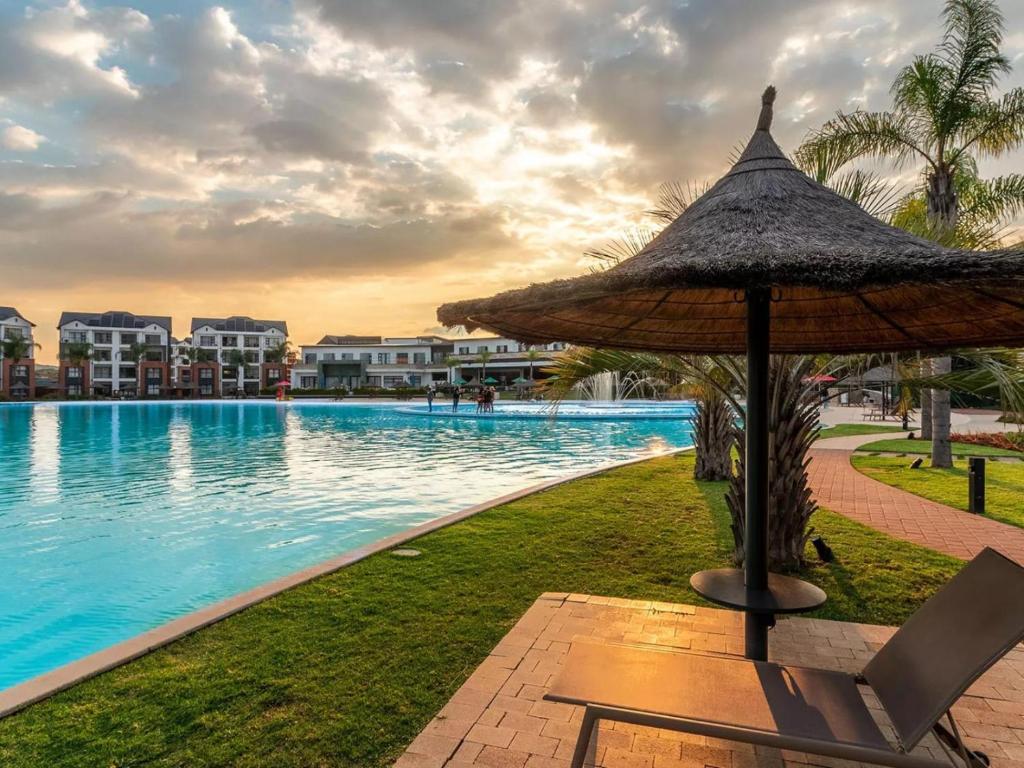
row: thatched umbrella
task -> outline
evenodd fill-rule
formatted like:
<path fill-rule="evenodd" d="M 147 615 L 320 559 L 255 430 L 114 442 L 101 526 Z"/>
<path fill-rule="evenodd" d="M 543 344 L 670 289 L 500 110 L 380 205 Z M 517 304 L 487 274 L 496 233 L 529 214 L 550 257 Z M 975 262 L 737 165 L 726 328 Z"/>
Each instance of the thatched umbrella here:
<path fill-rule="evenodd" d="M 771 604 L 783 613 L 787 598 L 808 599 L 811 589 L 787 594 L 790 581 L 767 574 L 768 423 L 767 414 L 769 352 L 794 353 L 935 350 L 964 346 L 1014 345 L 1024 342 L 1024 253 L 1017 251 L 975 252 L 948 249 L 881 223 L 855 204 L 805 176 L 786 158 L 770 134 L 774 88 L 766 89 L 756 130 L 734 167 L 637 255 L 606 271 L 442 306 L 437 315 L 443 324 L 486 328 L 526 343 L 563 341 L 592 346 L 687 353 L 747 353 L 745 573 L 737 594 L 737 581 L 700 590 L 721 602 L 760 612 L 747 612 L 747 656 L 765 658 Z"/>

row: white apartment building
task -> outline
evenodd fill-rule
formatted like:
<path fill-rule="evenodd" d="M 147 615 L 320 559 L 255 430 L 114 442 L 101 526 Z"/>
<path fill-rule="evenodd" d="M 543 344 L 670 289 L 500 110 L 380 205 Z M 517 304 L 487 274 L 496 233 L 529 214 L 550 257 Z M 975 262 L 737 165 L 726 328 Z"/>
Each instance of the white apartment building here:
<path fill-rule="evenodd" d="M 267 359 L 267 354 L 278 349 L 289 338 L 286 321 L 272 320 L 259 320 L 244 316 L 234 316 L 225 318 L 193 318 L 191 324 L 191 338 L 184 341 L 195 348 L 206 351 L 207 355 L 220 364 L 217 374 L 219 378 L 214 391 L 229 395 L 239 389 L 250 395 L 256 395 L 261 388 L 272 385 L 284 374 L 285 367 L 282 362 L 272 362 Z M 245 362 L 236 366 L 237 354 L 232 353 L 240 353 Z"/>
<path fill-rule="evenodd" d="M 529 346 L 501 337 L 450 339 L 438 336 L 392 337 L 341 335 L 326 335 L 316 344 L 302 346 L 297 364 L 291 369 L 292 388 L 319 389 L 370 387 L 392 388 L 403 387 L 421 387 L 453 381 L 478 382 L 490 377 L 500 386 L 511 386 L 519 379 L 531 378 L 531 362 L 528 357 Z M 540 354 L 532 362 L 532 378 L 542 378 L 541 369 L 553 362 L 552 353 L 565 347 L 557 343 L 535 347 Z M 480 357 L 484 352 L 488 358 L 485 364 Z"/>
<path fill-rule="evenodd" d="M 33 336 L 34 325 L 18 312 L 16 308 L 0 306 L 0 342 L 20 337 L 26 341 L 26 351 L 20 360 L 4 360 L 3 346 L 0 346 L 0 395 L 10 398 L 34 397 L 35 382 L 34 369 L 34 356 L 35 350 Z"/>
<path fill-rule="evenodd" d="M 121 311 L 110 311 L 102 313 L 66 312 L 61 314 L 58 324 L 61 365 L 59 382 L 69 396 L 83 396 L 92 394 L 109 395 L 132 392 L 150 396 L 159 396 L 169 386 L 169 345 L 172 323 L 170 317 L 142 315 Z M 89 357 L 82 359 L 73 359 L 75 350 L 81 349 L 86 344 Z M 132 345 L 145 345 L 146 350 L 138 361 Z"/>

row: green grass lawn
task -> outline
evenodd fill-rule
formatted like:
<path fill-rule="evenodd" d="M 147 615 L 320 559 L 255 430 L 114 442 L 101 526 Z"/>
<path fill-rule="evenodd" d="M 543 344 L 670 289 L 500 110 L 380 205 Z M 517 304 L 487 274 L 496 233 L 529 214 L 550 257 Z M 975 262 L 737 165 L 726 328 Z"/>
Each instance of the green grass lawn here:
<path fill-rule="evenodd" d="M 856 450 L 863 452 L 886 452 L 920 454 L 931 455 L 931 440 L 886 439 L 866 444 Z M 1024 458 L 1024 453 L 985 446 L 957 442 L 953 442 L 951 446 L 953 454 L 959 456 L 981 456 L 990 457 L 995 456 Z"/>
<path fill-rule="evenodd" d="M 879 481 L 900 488 L 916 495 L 967 511 L 968 505 L 968 476 L 966 460 L 956 460 L 952 469 L 935 469 L 924 466 L 916 470 L 909 469 L 908 460 L 891 457 L 865 456 L 855 455 L 852 460 L 853 466 L 859 471 Z M 986 462 L 986 516 L 1019 527 L 1024 527 L 1024 509 L 1021 505 L 1021 500 L 1024 496 L 1024 463 Z"/>
<path fill-rule="evenodd" d="M 390 764 L 537 597 L 546 590 L 698 603 L 687 582 L 692 571 L 728 564 L 732 541 L 721 483 L 694 483 L 691 455 L 661 458 L 578 481 L 489 511 L 417 540 L 418 559 L 379 555 L 282 594 L 141 659 L 78 686 L 0 722 L 0 764 L 6 768 L 177 767 L 371 768 Z M 836 552 L 837 563 L 809 567 L 806 577 L 826 589 L 831 600 L 816 616 L 897 624 L 962 566 L 960 561 L 889 537 L 823 510 L 812 521 Z"/>
<path fill-rule="evenodd" d="M 823 439 L 835 437 L 842 437 L 893 432 L 909 432 L 900 427 L 892 425 L 865 423 L 858 423 L 854 424 L 839 424 L 826 429 L 822 429 L 819 435 L 819 439 Z"/>

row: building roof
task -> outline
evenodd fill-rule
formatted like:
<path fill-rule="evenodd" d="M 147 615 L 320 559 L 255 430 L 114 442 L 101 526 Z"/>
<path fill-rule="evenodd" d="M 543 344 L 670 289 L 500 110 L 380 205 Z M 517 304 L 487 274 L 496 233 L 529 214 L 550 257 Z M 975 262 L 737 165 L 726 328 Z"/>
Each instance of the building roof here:
<path fill-rule="evenodd" d="M 193 317 L 191 323 L 191 332 L 195 332 L 199 327 L 208 326 L 217 331 L 240 333 L 261 333 L 273 328 L 279 330 L 287 337 L 288 333 L 286 321 L 254 319 L 246 316 L 232 316 L 225 318 L 205 318 Z"/>
<path fill-rule="evenodd" d="M 747 328 L 745 290 L 771 291 L 771 350 L 780 353 L 936 350 L 958 347 L 1019 346 L 1024 340 L 1024 250 L 978 252 L 948 249 L 877 220 L 856 204 L 806 176 L 787 159 L 770 134 L 775 89 L 766 90 L 756 130 L 732 169 L 634 256 L 605 271 L 502 293 L 492 297 L 446 304 L 438 309 L 438 319 L 448 327 L 485 328 L 526 342 L 566 341 L 590 346 L 697 353 L 744 353 Z"/>
<path fill-rule="evenodd" d="M 351 346 L 372 345 L 378 345 L 384 343 L 381 336 L 340 335 L 324 335 L 317 345 Z"/>
<path fill-rule="evenodd" d="M 58 329 L 77 320 L 90 327 L 132 329 L 141 329 L 152 323 L 163 328 L 170 334 L 172 325 L 172 317 L 162 316 L 138 315 L 123 311 L 107 311 L 102 313 L 72 312 L 61 312 L 58 324 Z"/>
<path fill-rule="evenodd" d="M 25 318 L 17 309 L 12 307 L 0 306 L 0 319 L 8 319 L 12 317 L 17 317 L 27 322 L 35 328 L 35 324 Z"/>

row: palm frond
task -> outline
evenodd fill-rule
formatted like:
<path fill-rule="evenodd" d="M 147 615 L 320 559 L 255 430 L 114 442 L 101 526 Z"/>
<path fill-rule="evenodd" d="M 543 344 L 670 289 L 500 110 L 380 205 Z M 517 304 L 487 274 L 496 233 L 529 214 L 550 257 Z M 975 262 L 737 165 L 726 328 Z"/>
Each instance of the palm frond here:
<path fill-rule="evenodd" d="M 659 190 L 655 208 L 645 213 L 663 224 L 669 224 L 685 211 L 691 204 L 708 190 L 710 186 L 707 182 L 703 183 L 674 181 L 662 184 Z"/>
<path fill-rule="evenodd" d="M 839 113 L 819 129 L 812 132 L 797 151 L 798 164 L 802 167 L 814 169 L 824 162 L 834 169 L 860 157 L 893 158 L 898 168 L 916 156 L 934 166 L 933 161 L 908 115 L 891 112 L 876 112 L 856 111 L 851 113 Z"/>
<path fill-rule="evenodd" d="M 996 156 L 1019 147 L 1024 141 L 1024 88 L 1015 88 L 996 100 L 988 100 L 975 106 L 969 118 L 963 121 L 957 134 L 961 143 L 951 157 L 951 161 L 956 161 L 974 146 L 980 152 L 988 156 Z"/>
<path fill-rule="evenodd" d="M 833 191 L 857 204 L 866 211 L 879 219 L 888 220 L 892 215 L 901 201 L 903 194 L 900 187 L 874 173 L 857 169 L 840 174 L 825 181 Z"/>
<path fill-rule="evenodd" d="M 657 233 L 648 227 L 638 226 L 626 231 L 624 235 L 608 242 L 602 246 L 586 250 L 583 255 L 597 262 L 594 269 L 601 270 L 606 269 L 636 255 L 653 240 Z"/>
<path fill-rule="evenodd" d="M 998 5 L 994 0 L 947 0 L 943 13 L 945 31 L 943 39 L 939 46 L 939 54 L 957 74 L 948 100 L 952 103 L 987 99 L 987 93 L 996 83 L 1000 75 L 1008 73 L 1010 69 L 1010 62 L 1000 51 L 1004 29 L 1004 20 Z"/>

